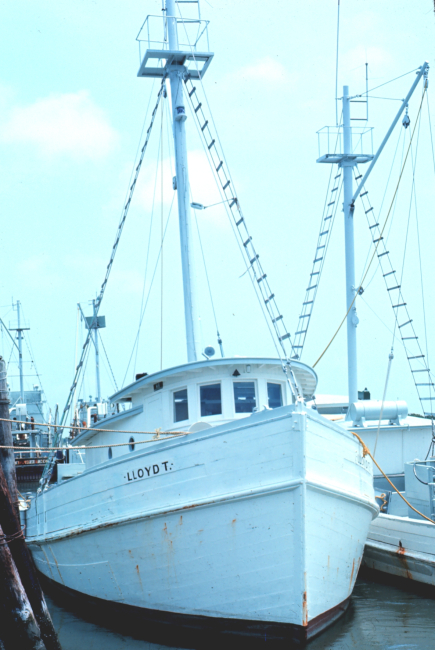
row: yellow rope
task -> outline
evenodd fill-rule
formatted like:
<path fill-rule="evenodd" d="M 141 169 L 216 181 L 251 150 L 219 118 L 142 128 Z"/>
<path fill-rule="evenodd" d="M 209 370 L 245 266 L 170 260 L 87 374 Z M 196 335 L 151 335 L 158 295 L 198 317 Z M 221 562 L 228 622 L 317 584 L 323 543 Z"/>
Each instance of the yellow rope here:
<path fill-rule="evenodd" d="M 369 455 L 373 462 L 384 477 L 392 487 L 412 510 L 425 519 L 431 523 L 435 525 L 435 522 L 412 506 L 409 502 L 403 495 L 395 486 L 381 468 L 372 455 L 370 451 L 364 442 L 358 434 L 352 431 L 351 432 L 359 441 L 363 448 L 363 457 Z"/>
<path fill-rule="evenodd" d="M 355 295 L 351 304 L 344 317 L 340 323 L 336 331 L 328 344 L 324 350 L 313 365 L 312 367 L 315 368 L 335 339 L 353 306 L 356 299 L 368 273 L 379 246 L 396 197 L 402 177 L 405 166 L 409 153 L 421 110 L 426 90 L 424 86 L 421 102 L 408 148 L 399 178 L 396 187 L 389 209 L 380 234 L 380 238 L 376 245 L 368 267 L 358 288 L 355 292 Z"/>
<path fill-rule="evenodd" d="M 144 431 L 104 429 L 89 427 L 90 428 L 77 425 L 51 425 L 38 423 L 36 422 L 32 423 L 24 421 L 13 420 L 4 418 L 0 418 L 0 421 L 10 422 L 16 424 L 35 425 L 35 427 L 50 426 L 54 428 L 71 429 L 78 430 L 81 432 L 87 431 L 92 432 L 111 432 L 135 434 L 140 434 L 155 435 L 157 431 Z M 168 432 L 160 432 L 166 435 L 184 435 L 186 431 L 174 431 Z M 28 430 L 20 430 L 17 432 L 22 433 Z"/>

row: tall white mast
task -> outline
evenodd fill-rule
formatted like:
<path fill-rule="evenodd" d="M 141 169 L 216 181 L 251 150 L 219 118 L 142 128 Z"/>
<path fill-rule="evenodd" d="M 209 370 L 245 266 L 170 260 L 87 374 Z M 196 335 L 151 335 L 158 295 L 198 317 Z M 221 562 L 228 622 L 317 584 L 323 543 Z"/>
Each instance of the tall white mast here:
<path fill-rule="evenodd" d="M 176 177 L 182 268 L 185 320 L 188 362 L 197 361 L 197 338 L 196 334 L 197 322 L 193 287 L 194 279 L 192 229 L 191 222 L 187 152 L 185 125 L 186 115 L 183 92 L 183 78 L 186 73 L 186 67 L 177 63 L 167 66 L 168 74 L 170 80 L 173 121 L 173 132 L 175 153 Z M 169 51 L 179 51 L 176 4 L 174 0 L 166 0 L 166 12 L 168 29 Z"/>
<path fill-rule="evenodd" d="M 359 321 L 357 316 L 355 302 L 355 264 L 354 241 L 354 212 L 352 208 L 353 186 L 353 167 L 356 161 L 349 157 L 352 153 L 352 133 L 350 117 L 350 99 L 348 86 L 343 86 L 343 151 L 344 155 L 341 164 L 343 171 L 343 194 L 344 200 L 343 205 L 345 233 L 346 294 L 347 320 L 348 377 L 349 403 L 357 402 L 358 398 L 357 377 L 357 338 L 356 329 Z"/>

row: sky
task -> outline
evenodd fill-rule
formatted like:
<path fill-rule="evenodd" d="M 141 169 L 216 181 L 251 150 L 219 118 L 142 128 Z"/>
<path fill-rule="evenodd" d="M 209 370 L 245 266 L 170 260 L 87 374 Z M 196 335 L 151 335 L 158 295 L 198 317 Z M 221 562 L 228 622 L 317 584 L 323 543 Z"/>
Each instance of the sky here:
<path fill-rule="evenodd" d="M 1 5 L 0 140 L 0 184 L 1 234 L 0 315 L 8 328 L 17 320 L 11 303 L 20 299 L 29 331 L 25 333 L 25 388 L 42 382 L 50 407 L 64 407 L 85 333 L 78 317 L 77 304 L 89 315 L 105 274 L 131 176 L 156 97 L 157 82 L 138 78 L 139 54 L 135 38 L 147 14 L 161 15 L 160 1 L 18 0 Z M 201 0 L 201 17 L 209 21 L 210 49 L 215 53 L 200 92 L 206 94 L 245 217 L 290 333 L 295 333 L 315 250 L 330 169 L 315 162 L 328 146 L 316 131 L 336 121 L 335 83 L 337 30 L 337 0 L 276 2 Z M 174 165 L 167 99 L 156 120 L 100 313 L 106 316 L 107 327 L 101 331 L 102 396 L 109 396 L 140 372 L 151 372 L 185 362 L 186 354 L 176 200 L 171 185 Z M 434 65 L 434 9 L 432 0 L 399 1 L 341 0 L 337 97 L 346 83 L 353 95 L 365 91 L 365 62 L 368 66 L 370 89 L 402 77 L 370 93 L 369 118 L 375 151 L 412 83 L 415 71 L 425 60 Z M 201 348 L 217 345 L 215 324 L 203 259 L 207 270 L 216 317 L 226 355 L 276 356 L 274 347 L 222 205 L 194 214 L 194 257 Z M 434 318 L 433 247 L 434 164 L 429 125 L 435 120 L 430 71 L 428 97 L 422 107 L 421 124 L 391 212 L 388 246 L 396 269 L 403 273 L 402 289 L 429 363 L 435 352 L 432 323 Z M 394 318 L 379 269 L 373 266 L 358 302 L 358 386 L 381 400 L 393 338 Z M 338 211 L 302 360 L 311 365 L 317 361 L 345 315 L 343 214 Z M 400 173 L 403 139 L 400 121 L 367 184 L 375 211 L 385 219 Z M 207 205 L 220 201 L 191 115 L 186 122 L 192 200 Z M 318 393 L 347 394 L 346 332 L 344 326 L 316 367 L 319 379 Z M 401 341 L 396 339 L 386 399 L 406 399 L 411 412 L 421 412 Z M 361 278 L 371 242 L 362 206 L 357 205 L 355 216 L 356 276 Z M 16 356 L 4 329 L 0 334 L 1 354 L 10 361 L 10 386 L 17 388 Z M 96 394 L 94 360 L 91 354 L 78 396 L 87 398 Z M 408 107 L 413 128 L 421 97 L 420 85 Z M 158 258 L 162 233 L 166 231 L 162 259 Z M 412 195 L 412 166 L 417 190 Z M 35 363 L 41 379 L 33 376 Z"/>

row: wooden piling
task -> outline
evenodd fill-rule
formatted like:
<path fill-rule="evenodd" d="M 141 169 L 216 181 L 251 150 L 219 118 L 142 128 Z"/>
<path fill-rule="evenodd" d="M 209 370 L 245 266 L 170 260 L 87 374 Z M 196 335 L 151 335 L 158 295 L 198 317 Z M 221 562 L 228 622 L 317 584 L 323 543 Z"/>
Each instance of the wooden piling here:
<path fill-rule="evenodd" d="M 24 589 L 3 531 L 0 525 L 0 592 L 1 632 L 1 643 L 5 650 L 47 650 L 42 640 L 40 631 L 26 593 Z"/>
<path fill-rule="evenodd" d="M 0 460 L 0 524 L 6 536 L 10 539 L 9 548 L 41 633 L 46 650 L 62 650 L 50 616 L 38 578 L 35 564 L 25 541 L 20 521 L 14 455 L 13 450 L 0 449 Z M 0 356 L 0 416 L 9 419 L 9 401 L 8 397 L 6 367 L 4 360 Z M 12 446 L 12 436 L 9 422 L 0 422 L 0 444 Z M 5 423 L 8 427 L 4 427 Z"/>
<path fill-rule="evenodd" d="M 0 461 L 13 503 L 19 519 L 19 512 L 17 483 L 15 465 L 15 458 L 13 449 L 0 449 Z M 7 374 L 5 361 L 0 355 L 0 417 L 7 420 L 10 418 L 9 411 L 10 402 L 7 384 Z M 0 446 L 13 446 L 13 440 L 10 422 L 0 421 Z"/>

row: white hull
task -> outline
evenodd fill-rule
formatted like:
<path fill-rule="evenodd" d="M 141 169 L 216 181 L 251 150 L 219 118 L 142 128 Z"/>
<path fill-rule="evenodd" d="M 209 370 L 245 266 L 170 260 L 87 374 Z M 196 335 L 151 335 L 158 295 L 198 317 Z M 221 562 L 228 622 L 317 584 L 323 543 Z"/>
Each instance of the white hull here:
<path fill-rule="evenodd" d="M 86 595 L 147 610 L 209 618 L 267 622 L 300 627 L 306 637 L 316 632 L 338 615 L 338 609 L 352 593 L 370 524 L 377 511 L 374 499 L 371 468 L 354 436 L 310 410 L 298 411 L 291 406 L 254 414 L 249 417 L 177 439 L 139 446 L 139 450 L 92 468 L 81 475 L 50 488 L 36 498 L 27 514 L 27 538 L 39 570 L 51 580 Z"/>
<path fill-rule="evenodd" d="M 363 566 L 403 578 L 435 586 L 435 525 L 423 520 L 385 514 L 380 514 L 370 527 L 363 560 Z"/>

